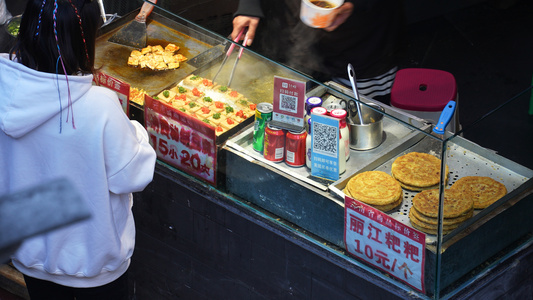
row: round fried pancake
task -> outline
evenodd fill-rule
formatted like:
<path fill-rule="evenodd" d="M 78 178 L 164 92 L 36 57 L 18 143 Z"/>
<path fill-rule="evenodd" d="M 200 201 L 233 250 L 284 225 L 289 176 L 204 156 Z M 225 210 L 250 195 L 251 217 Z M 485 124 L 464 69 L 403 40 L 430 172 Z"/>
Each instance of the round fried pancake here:
<path fill-rule="evenodd" d="M 387 173 L 380 171 L 366 171 L 368 172 L 359 173 L 349 180 L 347 187 L 353 198 L 371 205 L 379 205 L 381 206 L 390 204 L 397 201 L 402 194 L 402 189 L 399 183 Z"/>
<path fill-rule="evenodd" d="M 466 196 L 470 198 L 474 201 L 474 209 L 482 209 L 489 206 L 507 194 L 507 189 L 503 184 L 489 177 L 475 176 L 467 176 L 461 178 L 454 183 L 451 188 L 458 190 Z"/>
<path fill-rule="evenodd" d="M 387 212 L 396 208 L 402 204 L 403 194 L 403 190 L 400 196 L 397 200 L 390 204 L 386 205 L 381 205 L 383 206 L 377 205 L 370 205 L 373 207 L 384 212 Z M 353 198 L 353 197 L 349 192 L 347 188 L 346 187 L 343 191 L 345 195 L 346 195 Z"/>
<path fill-rule="evenodd" d="M 347 186 L 343 189 L 343 193 L 348 196 L 353 198 L 353 197 L 350 193 L 347 187 Z"/>
<path fill-rule="evenodd" d="M 468 219 L 472 217 L 473 215 L 474 210 L 472 208 L 472 210 L 461 216 L 453 218 L 444 218 L 443 221 L 443 225 L 451 225 L 463 222 Z M 437 218 L 432 218 L 424 215 L 417 211 L 415 207 L 412 207 L 411 211 L 410 209 L 410 214 L 411 214 L 419 220 L 425 223 L 435 225 L 439 222 Z"/>
<path fill-rule="evenodd" d="M 408 185 L 402 182 L 395 177 L 393 173 L 392 176 L 394 178 L 400 183 L 401 187 L 407 190 L 414 191 L 421 191 L 429 189 L 434 189 L 439 188 L 439 184 L 433 185 L 434 186 L 421 187 L 417 187 Z M 446 174 L 445 181 L 444 180 L 445 184 L 446 185 L 448 181 L 448 174 Z"/>
<path fill-rule="evenodd" d="M 390 204 L 386 205 L 370 205 L 377 209 L 383 212 L 387 212 L 392 210 L 396 208 L 402 204 L 403 196 L 403 191 L 398 200 Z"/>
<path fill-rule="evenodd" d="M 406 154 L 399 157 L 394 161 L 391 167 L 391 172 L 396 179 L 406 186 L 414 188 L 425 188 L 438 185 L 440 181 L 440 176 L 441 160 L 434 156 L 426 153 L 413 152 Z M 446 176 L 448 173 L 448 166 L 446 166 Z"/>
<path fill-rule="evenodd" d="M 413 208 L 411 208 L 409 212 L 409 218 L 412 224 L 415 224 L 424 229 L 437 230 L 437 226 L 438 225 L 434 224 L 427 223 L 419 219 L 415 216 L 413 214 Z M 461 223 L 456 223 L 458 224 L 447 225 L 443 224 L 443 230 L 446 231 L 450 231 L 458 227 Z"/>
<path fill-rule="evenodd" d="M 435 229 L 430 229 L 422 227 L 412 222 L 411 223 L 412 227 L 418 230 L 429 234 L 436 235 L 437 235 L 437 230 Z M 454 230 L 453 229 L 449 230 L 444 230 L 443 228 L 442 234 L 447 234 Z"/>
<path fill-rule="evenodd" d="M 447 189 L 444 191 L 443 218 L 453 218 L 458 217 L 467 213 L 473 209 L 473 200 L 468 198 L 464 198 L 460 191 L 451 189 Z M 435 218 L 438 217 L 439 207 L 439 189 L 432 189 L 430 190 L 425 190 L 414 196 L 412 202 L 417 211 L 426 216 Z"/>

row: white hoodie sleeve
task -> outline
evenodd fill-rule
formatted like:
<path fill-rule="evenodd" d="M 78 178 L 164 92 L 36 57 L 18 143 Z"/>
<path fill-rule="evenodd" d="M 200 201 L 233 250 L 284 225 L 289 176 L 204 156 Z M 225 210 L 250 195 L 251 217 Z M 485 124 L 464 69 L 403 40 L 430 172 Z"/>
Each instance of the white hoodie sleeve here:
<path fill-rule="evenodd" d="M 130 120 L 125 115 L 118 101 L 113 101 L 115 108 L 108 108 L 111 113 L 104 130 L 105 165 L 108 178 L 109 189 L 112 193 L 121 194 L 141 191 L 152 181 L 155 167 L 156 155 L 155 151 L 149 143 L 148 136 L 146 131 L 139 122 Z"/>
<path fill-rule="evenodd" d="M 156 155 L 154 150 L 148 141 L 148 135 L 146 131 L 138 121 L 130 121 L 135 131 L 135 135 L 137 139 L 138 143 L 135 149 L 136 151 L 130 161 L 115 173 L 111 174 L 108 179 L 109 187 L 111 192 L 118 194 L 142 191 L 148 184 L 152 181 L 155 167 Z"/>

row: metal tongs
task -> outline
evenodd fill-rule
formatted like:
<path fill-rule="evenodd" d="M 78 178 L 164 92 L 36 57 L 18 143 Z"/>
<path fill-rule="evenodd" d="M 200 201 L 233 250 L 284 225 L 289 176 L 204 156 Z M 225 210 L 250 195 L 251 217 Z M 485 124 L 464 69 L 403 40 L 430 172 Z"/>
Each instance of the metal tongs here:
<path fill-rule="evenodd" d="M 229 48 L 218 70 L 212 80 L 212 82 L 215 82 L 215 80 L 226 63 L 228 58 L 231 54 L 236 45 L 236 44 L 232 43 Z M 231 72 L 229 81 L 227 87 L 231 83 L 233 76 L 237 63 L 241 56 L 245 45 L 246 45 L 247 40 L 246 39 L 243 43 L 243 48 L 242 46 L 238 57 Z M 237 43 L 244 32 L 244 27 L 239 33 L 237 37 L 234 40 L 235 43 Z"/>
<path fill-rule="evenodd" d="M 247 37 L 245 37 L 245 38 L 242 45 L 243 45 L 240 49 L 239 53 L 236 59 L 235 58 L 235 62 L 229 77 L 229 82 L 228 80 L 227 86 L 229 87 L 232 81 L 235 70 L 238 63 L 241 57 L 245 47 L 247 43 Z"/>
<path fill-rule="evenodd" d="M 355 98 L 357 101 L 350 100 L 348 104 L 348 107 L 350 111 L 350 121 L 354 121 L 352 119 L 352 114 L 357 113 L 358 117 L 359 117 L 360 125 L 363 125 L 364 123 L 362 114 L 362 110 L 359 103 L 360 99 L 356 84 L 355 73 L 353 66 L 349 63 L 347 67 L 349 78 L 351 83 Z M 354 105 L 356 109 L 356 111 L 354 111 L 354 110 Z"/>

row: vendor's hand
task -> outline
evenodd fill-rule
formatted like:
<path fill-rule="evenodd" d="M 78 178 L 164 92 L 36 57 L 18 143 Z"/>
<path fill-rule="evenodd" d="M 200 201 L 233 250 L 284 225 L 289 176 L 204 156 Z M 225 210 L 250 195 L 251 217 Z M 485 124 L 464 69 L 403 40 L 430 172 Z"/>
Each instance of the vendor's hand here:
<path fill-rule="evenodd" d="M 329 32 L 334 30 L 339 26 L 345 22 L 348 17 L 352 14 L 354 6 L 353 3 L 349 2 L 344 2 L 344 4 L 339 7 L 334 11 L 336 11 L 336 15 L 331 24 L 331 25 L 323 29 Z"/>
<path fill-rule="evenodd" d="M 241 30 L 247 28 L 246 32 L 245 37 L 241 37 L 241 39 L 247 40 L 247 45 L 244 46 L 249 46 L 252 44 L 260 19 L 259 17 L 256 17 L 240 15 L 233 19 L 233 30 L 231 34 L 232 41 L 236 38 Z"/>

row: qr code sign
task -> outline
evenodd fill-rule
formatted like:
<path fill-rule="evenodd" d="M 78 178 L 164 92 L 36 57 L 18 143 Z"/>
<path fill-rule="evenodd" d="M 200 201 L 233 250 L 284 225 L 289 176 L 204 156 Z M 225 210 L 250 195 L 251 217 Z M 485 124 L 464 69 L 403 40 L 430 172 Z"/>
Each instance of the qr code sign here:
<path fill-rule="evenodd" d="M 296 113 L 297 111 L 297 106 L 298 98 L 293 96 L 284 94 L 280 94 L 280 103 L 279 101 L 280 110 L 287 111 L 287 112 Z"/>
<path fill-rule="evenodd" d="M 313 122 L 312 134 L 313 138 L 313 150 L 314 152 L 333 157 L 337 157 L 338 149 L 338 145 L 337 141 L 339 132 L 338 127 L 319 123 Z"/>

